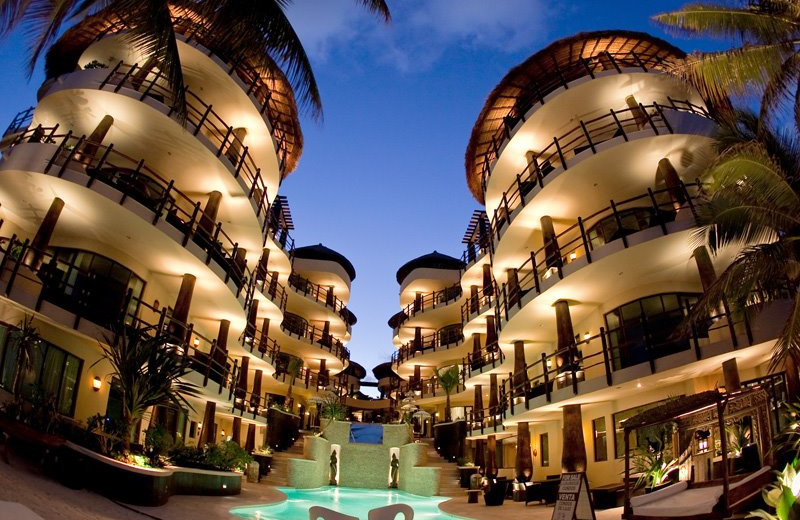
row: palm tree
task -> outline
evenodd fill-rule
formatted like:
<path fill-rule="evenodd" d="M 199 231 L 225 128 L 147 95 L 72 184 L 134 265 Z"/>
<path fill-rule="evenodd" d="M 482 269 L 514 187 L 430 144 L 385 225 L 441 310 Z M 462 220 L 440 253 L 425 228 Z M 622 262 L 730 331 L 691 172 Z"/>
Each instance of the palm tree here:
<path fill-rule="evenodd" d="M 17 402 L 21 401 L 23 384 L 26 375 L 31 371 L 32 367 L 33 353 L 34 349 L 39 343 L 41 339 L 37 330 L 33 325 L 33 316 L 28 315 L 19 323 L 17 331 L 13 332 L 13 336 L 17 345 L 16 362 L 13 384 L 13 394 Z"/>
<path fill-rule="evenodd" d="M 800 176 L 800 140 L 796 132 L 781 134 L 773 132 L 753 114 L 738 113 L 737 124 L 725 126 L 717 138 L 718 158 L 707 173 L 712 180 L 708 202 L 699 208 L 699 217 L 704 225 L 697 234 L 713 254 L 718 254 L 728 247 L 741 248 L 730 264 L 707 290 L 694 309 L 692 318 L 695 322 L 706 321 L 723 300 L 735 308 L 760 308 L 773 298 L 789 296 L 792 300 L 789 316 L 773 348 L 770 369 L 786 368 L 788 390 L 794 396 L 799 394 L 798 368 L 800 364 L 800 294 L 797 290 L 800 279 L 800 196 L 797 189 Z"/>
<path fill-rule="evenodd" d="M 761 109 L 764 122 L 771 122 L 789 105 L 792 109 L 796 125 L 800 127 L 800 92 L 797 87 L 800 76 L 800 3 L 796 0 L 737 0 L 733 2 L 703 3 L 689 4 L 676 11 L 655 15 L 655 20 L 677 35 L 733 39 L 738 45 L 726 51 L 694 54 L 675 66 L 674 71 L 694 84 L 720 106 L 726 106 L 728 95 L 748 95 L 756 91 L 762 96 Z"/>
<path fill-rule="evenodd" d="M 287 365 L 286 372 L 290 377 L 289 385 L 286 396 L 286 401 L 288 409 L 291 412 L 293 408 L 293 403 L 292 392 L 293 386 L 302 368 L 303 364 L 302 360 L 292 356 Z"/>
<path fill-rule="evenodd" d="M 451 413 L 450 394 L 457 386 L 460 381 L 460 376 L 458 366 L 454 365 L 440 372 L 439 369 L 433 369 L 439 386 L 445 391 L 446 395 L 445 413 L 444 422 L 451 422 Z"/>
<path fill-rule="evenodd" d="M 147 409 L 154 406 L 161 406 L 194 409 L 186 399 L 199 394 L 197 386 L 181 379 L 190 371 L 189 358 L 167 346 L 168 336 L 150 337 L 139 331 L 117 333 L 113 338 L 105 338 L 105 343 L 99 343 L 104 355 L 99 361 L 106 360 L 111 366 L 111 376 L 113 383 L 117 385 L 121 395 L 122 413 L 123 449 L 125 453 L 129 452 L 131 438 L 135 424 L 140 420 Z"/>
<path fill-rule="evenodd" d="M 254 61 L 258 69 L 265 71 L 270 69 L 272 59 L 277 60 L 289 78 L 302 104 L 311 108 L 314 117 L 321 117 L 321 99 L 311 65 L 300 41 L 285 12 L 292 0 L 0 0 L 0 37 L 5 37 L 22 23 L 32 35 L 29 63 L 30 72 L 42 53 L 61 32 L 64 25 L 81 20 L 102 10 L 114 13 L 130 28 L 129 38 L 136 49 L 147 59 L 152 58 L 163 72 L 172 92 L 178 113 L 185 113 L 184 85 L 176 38 L 172 22 L 171 8 L 182 8 L 194 13 L 216 45 L 225 49 L 234 61 L 244 58 Z M 390 21 L 389 9 L 384 0 L 355 0 L 386 21 Z"/>

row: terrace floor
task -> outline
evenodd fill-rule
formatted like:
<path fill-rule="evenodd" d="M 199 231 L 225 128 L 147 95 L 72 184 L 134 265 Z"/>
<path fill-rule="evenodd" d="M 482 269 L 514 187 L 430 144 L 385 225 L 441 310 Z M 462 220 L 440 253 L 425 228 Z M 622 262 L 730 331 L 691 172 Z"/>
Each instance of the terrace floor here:
<path fill-rule="evenodd" d="M 182 520 L 188 518 L 202 518 L 206 520 L 234 520 L 229 510 L 235 507 L 278 502 L 284 500 L 285 495 L 273 487 L 263 484 L 244 484 L 242 494 L 234 497 L 172 496 L 166 505 L 159 507 L 130 506 L 116 502 L 89 491 L 70 489 L 44 475 L 24 460 L 11 456 L 11 466 L 0 461 L 0 501 L 21 503 L 47 520 L 142 520 L 148 518 L 158 520 Z M 522 502 L 507 501 L 502 507 L 487 507 L 482 504 L 467 504 L 465 495 L 440 504 L 442 511 L 458 516 L 480 520 L 496 520 L 500 514 L 504 520 L 550 520 L 553 510 L 552 506 L 534 505 L 525 506 Z M 597 512 L 597 520 L 620 520 L 620 508 Z M 0 507 L 0 520 L 14 520 L 5 515 Z"/>

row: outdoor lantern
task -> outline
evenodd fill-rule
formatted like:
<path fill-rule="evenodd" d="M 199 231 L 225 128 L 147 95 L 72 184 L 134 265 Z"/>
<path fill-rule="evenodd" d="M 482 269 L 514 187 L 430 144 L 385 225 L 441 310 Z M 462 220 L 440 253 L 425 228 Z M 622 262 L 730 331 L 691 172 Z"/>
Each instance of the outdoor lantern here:
<path fill-rule="evenodd" d="M 92 387 L 94 391 L 98 391 L 101 389 L 102 385 L 102 381 L 100 377 L 99 376 L 95 376 L 92 382 Z"/>

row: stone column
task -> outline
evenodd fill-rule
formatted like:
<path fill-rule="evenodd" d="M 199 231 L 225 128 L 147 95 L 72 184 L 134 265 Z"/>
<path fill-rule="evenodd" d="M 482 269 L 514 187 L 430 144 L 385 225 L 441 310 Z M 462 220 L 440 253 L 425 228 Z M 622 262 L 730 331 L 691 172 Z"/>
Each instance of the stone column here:
<path fill-rule="evenodd" d="M 517 272 L 517 269 L 511 268 L 506 271 L 507 279 L 507 292 L 509 303 L 509 305 L 515 305 L 519 303 L 520 297 L 519 284 Z"/>
<path fill-rule="evenodd" d="M 224 319 L 220 321 L 216 344 L 216 348 L 212 355 L 212 372 L 215 372 L 222 377 L 222 383 L 226 379 L 228 374 L 227 361 L 227 346 L 230 324 L 229 320 Z"/>
<path fill-rule="evenodd" d="M 414 334 L 413 344 L 412 349 L 412 353 L 422 350 L 422 340 L 421 327 L 415 327 Z"/>
<path fill-rule="evenodd" d="M 248 348 L 252 348 L 255 339 L 257 316 L 258 312 L 259 300 L 253 298 L 253 300 L 248 311 L 248 315 L 246 325 L 244 332 L 244 341 Z"/>
<path fill-rule="evenodd" d="M 498 470 L 496 460 L 496 435 L 488 435 L 488 451 L 487 455 L 485 476 L 489 478 L 494 478 L 498 475 Z"/>
<path fill-rule="evenodd" d="M 517 444 L 515 470 L 516 476 L 518 482 L 527 482 L 531 480 L 533 475 L 533 465 L 531 453 L 530 438 L 530 434 L 529 427 L 527 422 L 522 422 L 517 424 Z"/>
<path fill-rule="evenodd" d="M 244 402 L 249 384 L 249 357 L 244 355 L 241 359 L 239 371 L 239 375 L 236 387 L 236 399 L 234 404 L 242 410 L 246 409 L 245 400 Z"/>
<path fill-rule="evenodd" d="M 198 446 L 202 447 L 206 444 L 215 443 L 215 415 L 216 403 L 212 401 L 207 401 L 205 409 L 202 427 L 200 436 L 198 440 Z"/>
<path fill-rule="evenodd" d="M 694 249 L 693 254 L 699 273 L 702 286 L 704 291 L 707 291 L 712 284 L 716 281 L 716 273 L 708 251 L 705 246 L 700 246 Z"/>
<path fill-rule="evenodd" d="M 662 158 L 659 162 L 657 168 L 657 176 L 663 180 L 673 206 L 676 211 L 680 209 L 682 205 L 686 202 L 686 198 L 681 186 L 681 180 L 676 170 L 668 158 Z"/>
<path fill-rule="evenodd" d="M 483 406 L 482 385 L 475 385 L 474 390 L 473 417 L 473 422 L 483 422 Z"/>
<path fill-rule="evenodd" d="M 196 276 L 186 273 L 183 276 L 178 294 L 175 301 L 171 318 L 167 328 L 167 334 L 171 340 L 181 345 L 186 339 L 187 325 L 194 287 L 196 282 Z"/>
<path fill-rule="evenodd" d="M 262 353 L 266 353 L 268 345 L 269 330 L 270 324 L 270 319 L 265 317 L 262 323 L 261 334 L 258 341 L 258 350 Z"/>
<path fill-rule="evenodd" d="M 207 202 L 199 220 L 198 227 L 210 235 L 213 233 L 216 223 L 222 195 L 219 191 L 213 191 L 209 193 Z"/>
<path fill-rule="evenodd" d="M 562 466 L 562 472 L 574 472 L 585 471 L 587 466 L 587 461 L 586 452 L 583 434 L 581 408 L 580 404 L 568 405 L 562 408 L 563 418 Z"/>
<path fill-rule="evenodd" d="M 484 439 L 477 439 L 475 442 L 474 464 L 479 468 L 481 472 L 485 474 L 486 463 L 485 450 L 486 448 Z"/>
<path fill-rule="evenodd" d="M 643 129 L 647 124 L 648 119 L 647 116 L 642 109 L 637 99 L 632 95 L 628 95 L 625 99 L 626 104 L 630 110 L 630 114 L 640 129 Z M 630 119 L 626 116 L 624 116 L 619 119 Z"/>
<path fill-rule="evenodd" d="M 61 213 L 65 205 L 64 201 L 56 196 L 52 202 L 40 224 L 38 229 L 30 244 L 31 249 L 27 253 L 23 263 L 36 271 L 40 267 L 43 259 L 43 253 L 48 247 Z"/>
<path fill-rule="evenodd" d="M 253 414 L 258 414 L 261 401 L 262 384 L 262 380 L 263 374 L 262 370 L 256 370 L 254 375 L 253 384 L 253 389 L 251 394 L 250 403 L 251 410 Z"/>
<path fill-rule="evenodd" d="M 556 237 L 553 220 L 550 216 L 545 215 L 541 217 L 540 221 L 542 232 L 542 236 L 545 254 L 545 261 L 548 268 L 561 266 L 561 260 L 560 249 Z"/>
<path fill-rule="evenodd" d="M 497 344 L 496 343 L 498 339 L 497 332 L 495 325 L 495 317 L 490 315 L 486 317 L 486 343 L 487 347 L 493 343 Z"/>
<path fill-rule="evenodd" d="M 247 134 L 247 128 L 240 127 L 233 129 L 230 139 L 230 144 L 225 154 L 234 166 L 236 165 L 243 150 L 242 146 Z"/>
<path fill-rule="evenodd" d="M 422 390 L 421 379 L 421 365 L 415 365 L 414 367 L 413 386 L 411 384 L 412 390 Z"/>
<path fill-rule="evenodd" d="M 525 395 L 528 389 L 528 380 L 527 367 L 525 358 L 524 343 L 523 341 L 514 341 L 514 361 L 513 374 L 514 396 L 519 395 Z"/>
<path fill-rule="evenodd" d="M 557 363 L 560 374 L 563 366 L 565 371 L 569 365 L 574 362 L 575 337 L 571 319 L 568 300 L 560 300 L 555 303 L 557 332 L 557 348 L 560 353 L 557 357 Z"/>
<path fill-rule="evenodd" d="M 483 291 L 484 295 L 493 295 L 493 289 L 491 267 L 489 264 L 484 264 L 482 268 L 483 280 L 482 279 L 483 287 Z"/>
<path fill-rule="evenodd" d="M 262 281 L 266 279 L 268 271 L 268 267 L 270 251 L 267 247 L 262 250 L 262 254 L 259 260 L 256 271 L 256 280 Z"/>
<path fill-rule="evenodd" d="M 498 374 L 494 373 L 490 375 L 490 381 L 489 404 L 489 412 L 491 415 L 491 425 L 496 427 L 497 421 L 496 417 L 499 412 L 499 405 L 498 384 L 497 375 Z"/>
<path fill-rule="evenodd" d="M 730 393 L 741 389 L 741 385 L 736 357 L 732 358 L 722 363 L 722 366 L 726 391 Z"/>
<path fill-rule="evenodd" d="M 255 441 L 256 427 L 255 423 L 249 423 L 248 428 L 245 446 L 245 450 L 250 453 L 255 450 Z"/>
<path fill-rule="evenodd" d="M 242 421 L 241 417 L 234 417 L 233 420 L 232 432 L 231 433 L 232 441 L 241 446 L 240 438 L 241 436 L 241 427 Z"/>
<path fill-rule="evenodd" d="M 328 386 L 328 371 L 326 367 L 326 359 L 320 359 L 319 371 L 318 384 L 320 387 L 324 388 Z"/>
<path fill-rule="evenodd" d="M 479 289 L 477 285 L 471 285 L 470 288 L 470 299 L 469 312 L 470 314 L 478 312 L 480 307 L 479 300 Z"/>
<path fill-rule="evenodd" d="M 83 146 L 79 157 L 88 164 L 95 156 L 100 145 L 113 125 L 114 121 L 113 117 L 109 115 L 105 115 L 92 132 L 86 139 L 85 145 Z"/>
<path fill-rule="evenodd" d="M 473 333 L 472 336 L 473 347 L 472 352 L 472 365 L 473 369 L 480 367 L 481 351 L 482 347 L 481 342 L 480 333 Z"/>

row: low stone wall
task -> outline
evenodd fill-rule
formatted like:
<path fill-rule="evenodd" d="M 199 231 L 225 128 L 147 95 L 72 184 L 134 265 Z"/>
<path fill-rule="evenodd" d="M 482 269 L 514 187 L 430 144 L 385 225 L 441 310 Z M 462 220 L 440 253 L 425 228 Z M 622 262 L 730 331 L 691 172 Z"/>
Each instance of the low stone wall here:
<path fill-rule="evenodd" d="M 332 444 L 340 444 L 339 469 L 339 485 L 349 487 L 377 489 L 384 489 L 388 487 L 389 481 L 391 453 L 392 448 L 400 448 L 400 463 L 398 476 L 399 488 L 410 493 L 427 496 L 435 495 L 439 488 L 439 468 L 416 467 L 425 462 L 426 445 L 409 443 L 409 431 L 406 425 L 384 425 L 382 444 L 349 443 L 350 423 L 337 421 L 326 425 L 324 437 L 305 437 L 304 454 L 307 460 L 289 459 L 289 485 L 298 488 L 313 488 L 329 484 L 330 452 Z"/>
<path fill-rule="evenodd" d="M 234 472 L 213 471 L 190 468 L 172 467 L 161 469 L 142 468 L 123 463 L 96 453 L 77 445 L 67 442 L 61 451 L 56 471 L 63 483 L 72 488 L 86 488 L 110 498 L 131 504 L 146 506 L 159 506 L 167 502 L 170 496 L 175 494 L 198 495 L 237 495 L 241 493 L 242 474 Z"/>

